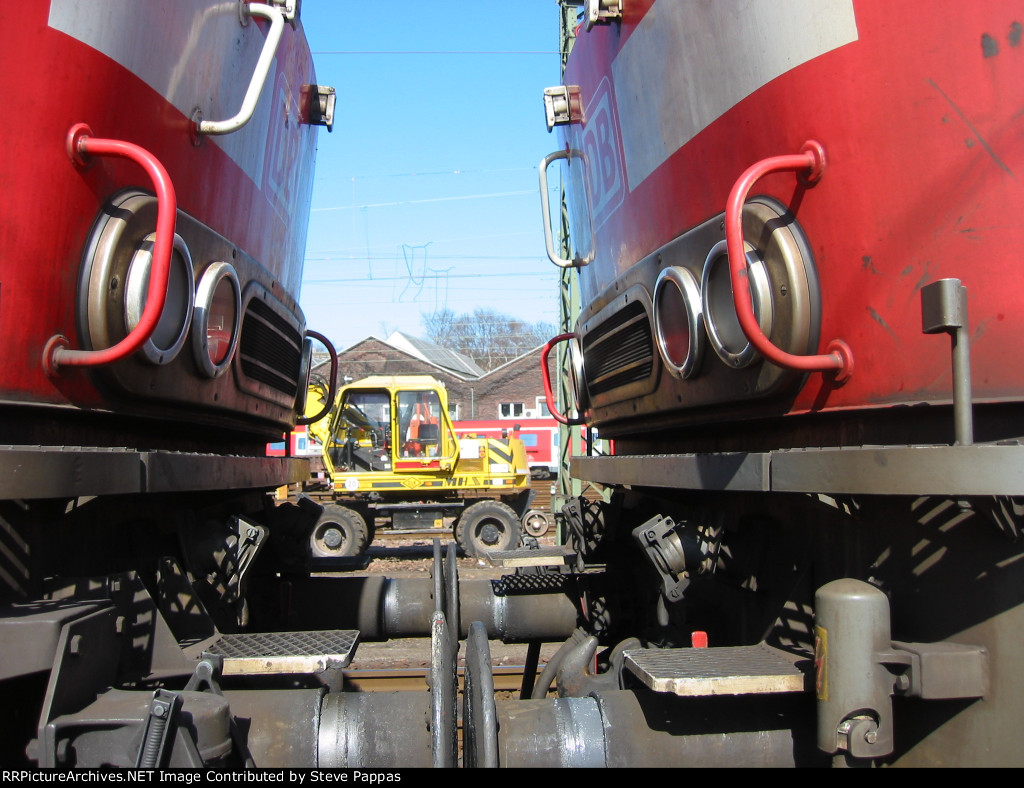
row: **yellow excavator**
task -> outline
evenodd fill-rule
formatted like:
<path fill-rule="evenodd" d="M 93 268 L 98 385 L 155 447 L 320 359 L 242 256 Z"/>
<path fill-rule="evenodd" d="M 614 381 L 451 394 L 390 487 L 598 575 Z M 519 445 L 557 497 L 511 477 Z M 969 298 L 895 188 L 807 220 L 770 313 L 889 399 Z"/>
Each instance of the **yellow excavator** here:
<path fill-rule="evenodd" d="M 378 526 L 406 532 L 438 532 L 450 527 L 459 546 L 467 555 L 480 556 L 487 550 L 510 550 L 521 546 L 522 520 L 533 497 L 525 444 L 514 433 L 502 438 L 457 438 L 448 413 L 447 392 L 442 382 L 428 375 L 404 376 L 373 376 L 342 386 L 328 415 L 309 426 L 310 434 L 320 443 L 332 497 L 309 536 L 309 548 L 312 559 L 348 558 L 362 554 L 372 542 Z M 315 384 L 310 387 L 307 407 L 319 409 L 325 393 Z"/>

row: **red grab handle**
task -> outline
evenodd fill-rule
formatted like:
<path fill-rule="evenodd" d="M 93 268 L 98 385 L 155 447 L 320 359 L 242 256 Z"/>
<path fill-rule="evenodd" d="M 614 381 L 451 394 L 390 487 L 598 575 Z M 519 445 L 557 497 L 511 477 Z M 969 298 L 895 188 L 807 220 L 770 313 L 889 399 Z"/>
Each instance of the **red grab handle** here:
<path fill-rule="evenodd" d="M 574 333 L 566 333 L 557 336 L 548 341 L 541 350 L 541 357 L 542 377 L 547 407 L 553 418 L 559 423 L 570 426 L 586 424 L 586 420 L 582 416 L 570 418 L 563 415 L 557 410 L 551 386 L 547 360 L 552 347 L 562 341 L 566 341 L 574 337 Z"/>
<path fill-rule="evenodd" d="M 125 358 L 140 349 L 151 337 L 157 326 L 165 304 L 176 219 L 176 196 L 169 176 L 165 168 L 151 153 L 134 144 L 119 140 L 95 138 L 86 124 L 77 124 L 69 131 L 67 142 L 69 155 L 79 165 L 85 164 L 88 156 L 112 156 L 126 158 L 139 164 L 151 178 L 157 199 L 157 221 L 152 263 L 146 305 L 136 326 L 123 340 L 108 348 L 90 351 L 69 349 L 67 339 L 59 335 L 52 336 L 44 348 L 43 365 L 49 373 L 54 374 L 63 366 L 96 366 L 108 364 Z"/>
<path fill-rule="evenodd" d="M 775 346 L 763 333 L 754 314 L 748 279 L 746 275 L 746 262 L 742 224 L 742 210 L 748 194 L 754 183 L 766 174 L 789 170 L 809 170 L 807 178 L 815 182 L 821 175 L 825 165 L 825 155 L 823 147 L 815 141 L 807 141 L 799 154 L 771 157 L 756 163 L 743 173 L 732 189 L 727 202 L 725 221 L 725 229 L 734 305 L 740 325 L 748 341 L 768 360 L 784 368 L 805 371 L 835 371 L 837 381 L 846 380 L 853 372 L 853 352 L 843 340 L 835 339 L 828 344 L 828 354 L 800 356 L 788 353 Z"/>

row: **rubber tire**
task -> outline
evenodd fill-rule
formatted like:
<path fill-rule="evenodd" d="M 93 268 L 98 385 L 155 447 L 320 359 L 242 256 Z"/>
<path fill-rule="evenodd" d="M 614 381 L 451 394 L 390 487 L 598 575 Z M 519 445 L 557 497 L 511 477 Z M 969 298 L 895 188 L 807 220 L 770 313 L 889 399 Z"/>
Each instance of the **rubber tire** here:
<path fill-rule="evenodd" d="M 310 532 L 308 543 L 311 558 L 343 558 L 359 556 L 366 551 L 372 540 L 371 530 L 360 513 L 350 508 L 335 504 L 325 504 L 323 512 Z M 329 535 L 336 539 L 340 536 L 340 542 L 335 546 L 328 544 Z"/>
<path fill-rule="evenodd" d="M 497 500 L 481 500 L 469 506 L 456 521 L 454 531 L 456 541 L 467 556 L 481 557 L 485 551 L 500 550 L 511 550 L 520 546 L 522 537 L 522 525 L 519 518 L 511 507 Z"/>
<path fill-rule="evenodd" d="M 540 537 L 546 534 L 550 530 L 551 524 L 549 519 L 545 513 L 540 510 L 535 509 L 531 509 L 523 516 L 522 520 L 524 531 L 531 536 L 536 537 Z"/>

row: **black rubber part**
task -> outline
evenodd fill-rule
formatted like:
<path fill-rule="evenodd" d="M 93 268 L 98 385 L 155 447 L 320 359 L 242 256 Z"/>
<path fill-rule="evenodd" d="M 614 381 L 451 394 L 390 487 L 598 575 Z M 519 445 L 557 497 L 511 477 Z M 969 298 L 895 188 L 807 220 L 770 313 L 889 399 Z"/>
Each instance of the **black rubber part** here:
<path fill-rule="evenodd" d="M 372 540 L 371 531 L 363 517 L 355 510 L 336 504 L 325 504 L 323 512 L 311 530 L 308 542 L 311 558 L 342 558 L 359 556 L 366 551 Z"/>
<path fill-rule="evenodd" d="M 515 549 L 520 546 L 522 537 L 522 525 L 519 518 L 511 507 L 497 500 L 481 500 L 468 507 L 455 523 L 455 539 L 466 555 L 476 557 L 482 556 L 485 551 L 494 550 L 502 551 Z"/>

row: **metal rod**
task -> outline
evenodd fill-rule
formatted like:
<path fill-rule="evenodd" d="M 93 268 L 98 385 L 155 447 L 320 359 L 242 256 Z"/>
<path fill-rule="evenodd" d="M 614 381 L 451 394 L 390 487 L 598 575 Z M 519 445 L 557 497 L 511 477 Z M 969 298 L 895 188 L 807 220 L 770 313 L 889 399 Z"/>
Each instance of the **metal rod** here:
<path fill-rule="evenodd" d="M 966 287 L 961 286 L 958 293 L 961 315 L 961 324 L 952 333 L 953 396 L 955 444 L 968 445 L 973 443 L 972 388 L 971 379 L 969 330 L 968 326 Z"/>
<path fill-rule="evenodd" d="M 964 445 L 973 445 L 972 389 L 971 382 L 969 325 L 967 315 L 967 289 L 959 279 L 945 277 L 921 288 L 922 322 L 922 331 L 927 334 L 947 333 L 951 336 L 952 356 L 952 387 L 954 418 L 955 444 Z"/>
<path fill-rule="evenodd" d="M 541 642 L 535 640 L 528 643 L 527 654 L 524 667 L 520 698 L 524 700 L 531 697 L 536 677 L 536 671 L 538 666 L 541 647 Z"/>

